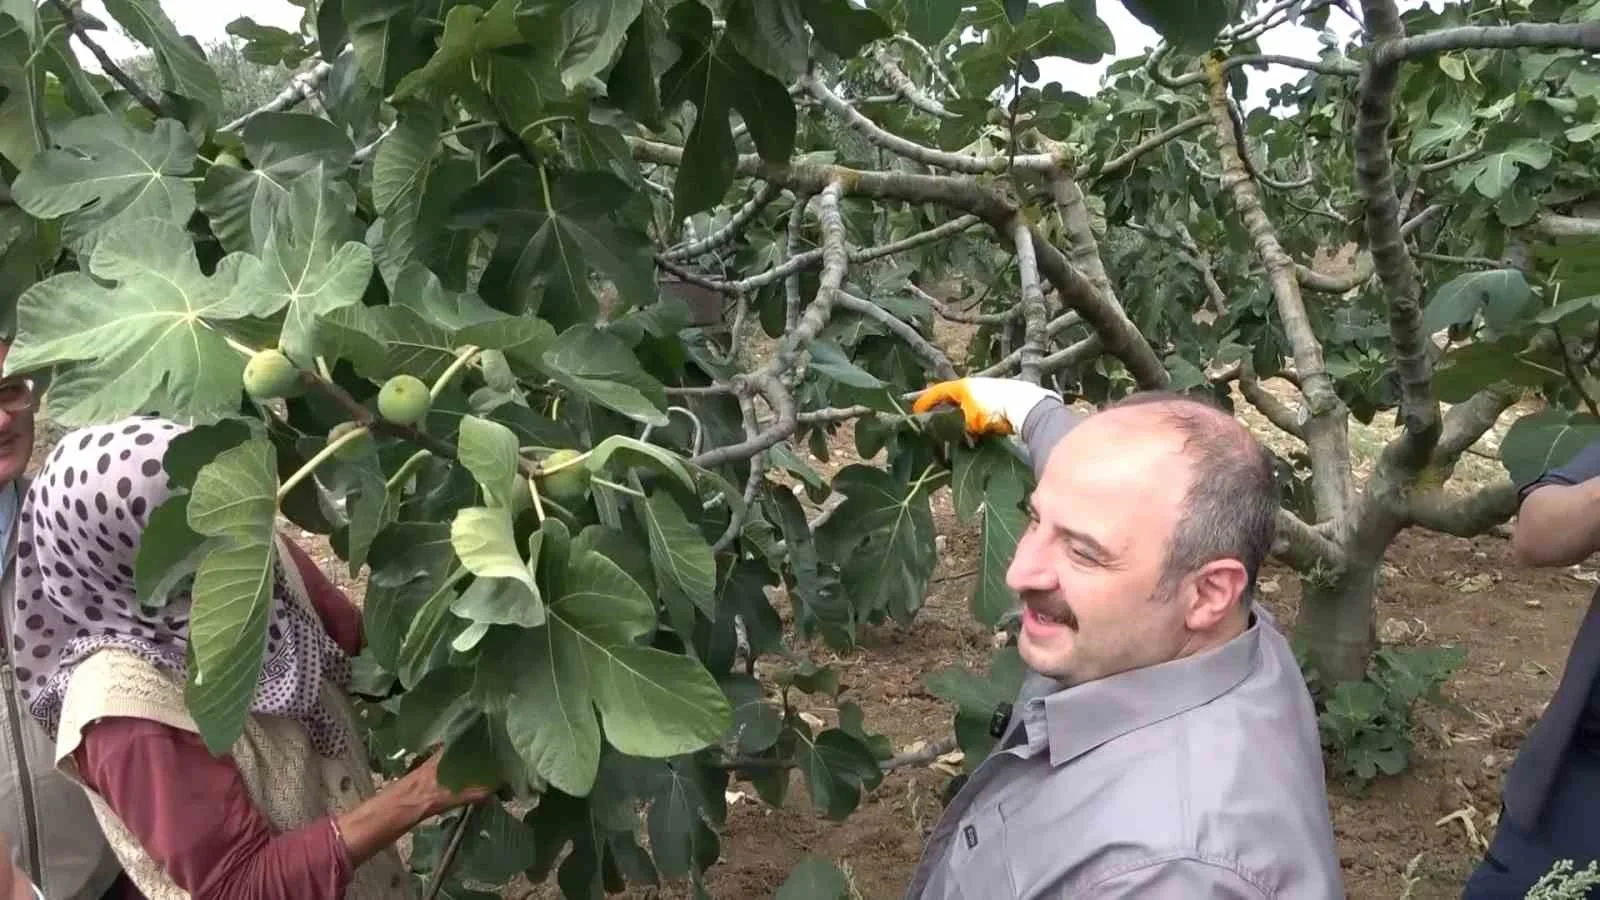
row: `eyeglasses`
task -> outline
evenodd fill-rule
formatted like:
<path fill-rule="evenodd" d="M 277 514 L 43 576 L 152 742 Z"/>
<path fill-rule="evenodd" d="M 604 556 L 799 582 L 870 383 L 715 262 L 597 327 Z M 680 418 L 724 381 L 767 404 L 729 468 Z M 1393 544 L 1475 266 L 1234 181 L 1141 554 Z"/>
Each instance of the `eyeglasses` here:
<path fill-rule="evenodd" d="M 0 410 L 9 413 L 19 413 L 33 408 L 36 401 L 34 380 L 30 378 L 0 380 Z"/>

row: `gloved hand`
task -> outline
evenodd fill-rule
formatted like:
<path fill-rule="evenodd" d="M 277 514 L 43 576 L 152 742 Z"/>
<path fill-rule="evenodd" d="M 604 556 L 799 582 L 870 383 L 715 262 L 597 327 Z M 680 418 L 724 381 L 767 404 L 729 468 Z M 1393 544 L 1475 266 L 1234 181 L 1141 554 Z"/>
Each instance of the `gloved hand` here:
<path fill-rule="evenodd" d="M 1020 432 L 1028 414 L 1042 400 L 1053 397 L 1059 399 L 1059 394 L 1022 380 L 984 377 L 970 377 L 933 384 L 915 399 L 912 412 L 921 414 L 941 405 L 958 405 L 963 413 L 967 433 L 975 435 L 1008 435 Z"/>

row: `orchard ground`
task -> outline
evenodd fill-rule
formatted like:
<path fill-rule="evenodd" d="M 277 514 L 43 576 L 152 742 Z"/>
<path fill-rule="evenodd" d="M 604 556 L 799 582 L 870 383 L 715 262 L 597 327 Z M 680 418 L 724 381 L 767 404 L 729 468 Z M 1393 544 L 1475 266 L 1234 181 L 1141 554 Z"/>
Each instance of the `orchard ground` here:
<path fill-rule="evenodd" d="M 1600 574 L 1587 565 L 1559 571 L 1516 568 L 1503 535 L 1466 540 L 1415 530 L 1403 534 L 1389 553 L 1378 613 L 1381 638 L 1391 644 L 1458 645 L 1467 649 L 1466 662 L 1443 691 L 1463 712 L 1418 705 L 1413 765 L 1399 776 L 1377 779 L 1364 789 L 1330 778 L 1330 808 L 1350 897 L 1367 900 L 1455 898 L 1492 833 L 1501 775 L 1527 730 L 1552 694 L 1576 629 Z M 820 853 L 840 864 L 860 898 L 898 897 L 940 812 L 940 796 L 958 766 L 936 766 L 891 772 L 845 822 L 832 822 L 810 808 L 803 781 L 794 777 L 785 809 L 769 809 L 746 783 L 733 784 L 720 862 L 708 872 L 711 895 L 720 898 L 769 898 L 806 851 Z M 979 551 L 978 528 L 957 522 L 945 490 L 933 505 L 943 550 L 925 607 L 908 631 L 891 625 L 865 630 L 860 648 L 843 656 L 788 635 L 794 647 L 841 674 L 841 700 L 861 705 L 869 729 L 890 736 L 898 749 L 951 734 L 953 708 L 924 689 L 923 677 L 953 663 L 981 671 L 993 646 L 991 633 L 974 621 L 967 607 Z M 1273 563 L 1263 579 L 1264 600 L 1286 630 L 1292 628 L 1299 590 L 1292 572 Z M 319 537 L 290 529 L 359 604 L 364 591 Z M 852 430 L 845 426 L 833 437 L 830 463 L 807 460 L 827 475 L 856 460 Z M 1469 454 L 1458 468 L 1458 490 L 1499 474 L 1497 461 Z M 1368 459 L 1388 435 L 1380 420 L 1371 428 L 1353 424 L 1352 443 Z M 1295 443 L 1238 401 L 1241 414 L 1264 440 L 1281 450 Z M 519 883 L 508 888 L 508 898 L 557 898 L 556 889 Z M 42 462 L 59 430 L 42 423 L 34 464 Z M 802 709 L 834 725 L 836 710 L 797 697 Z M 688 896 L 681 884 L 654 892 L 631 890 L 627 898 Z M 1486 454 L 1520 410 L 1513 410 L 1479 446 Z M 966 337 L 950 328 L 939 342 L 957 351 Z M 774 601 L 788 625 L 788 606 L 779 590 Z"/>

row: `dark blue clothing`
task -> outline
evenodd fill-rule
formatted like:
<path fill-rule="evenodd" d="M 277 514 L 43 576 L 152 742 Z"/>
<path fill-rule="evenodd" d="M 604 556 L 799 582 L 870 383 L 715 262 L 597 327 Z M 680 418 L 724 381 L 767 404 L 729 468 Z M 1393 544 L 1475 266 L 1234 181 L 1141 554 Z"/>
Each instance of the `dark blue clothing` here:
<path fill-rule="evenodd" d="M 1462 900 L 1521 900 L 1532 885 L 1559 859 L 1572 859 L 1577 870 L 1600 857 L 1600 701 L 1600 594 L 1598 590 L 1580 626 L 1554 697 L 1526 739 L 1504 780 L 1501 818 L 1485 858 L 1466 885 Z M 1521 489 L 1522 498 L 1543 485 L 1574 485 L 1600 476 L 1600 441 L 1587 446 L 1565 465 L 1552 469 Z M 1600 899 L 1600 891 L 1591 891 L 1589 896 Z"/>

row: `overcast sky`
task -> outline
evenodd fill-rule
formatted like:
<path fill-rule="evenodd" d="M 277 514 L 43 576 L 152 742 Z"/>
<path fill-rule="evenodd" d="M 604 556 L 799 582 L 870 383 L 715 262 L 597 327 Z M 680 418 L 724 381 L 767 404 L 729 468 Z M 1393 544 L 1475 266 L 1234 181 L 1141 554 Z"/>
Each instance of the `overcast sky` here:
<path fill-rule="evenodd" d="M 237 17 L 248 16 L 263 24 L 296 30 L 302 11 L 285 0 L 164 0 L 163 7 L 181 31 L 205 42 L 226 37 L 226 25 Z M 1099 0 L 1098 13 L 1111 29 L 1116 42 L 1116 54 L 1097 64 L 1087 65 L 1059 59 L 1043 60 L 1039 62 L 1043 81 L 1059 81 L 1066 89 L 1085 94 L 1095 93 L 1101 73 L 1114 58 L 1132 55 L 1154 46 L 1158 39 L 1155 32 L 1131 16 L 1118 0 Z M 1280 26 L 1261 38 L 1262 52 L 1313 58 L 1321 51 L 1316 31 L 1296 26 Z M 137 53 L 139 48 L 122 34 L 119 27 L 106 13 L 101 0 L 84 0 L 84 8 L 105 21 L 113 33 L 96 36 L 114 59 Z M 1298 79 L 1302 73 L 1276 65 L 1263 72 L 1249 69 L 1252 102 L 1261 99 L 1266 88 Z M 1343 40 L 1353 33 L 1354 22 L 1337 9 L 1329 15 L 1329 27 Z M 79 49 L 86 66 L 99 70 L 93 58 Z M 1403 9 L 1422 5 L 1422 0 L 1401 0 Z"/>

